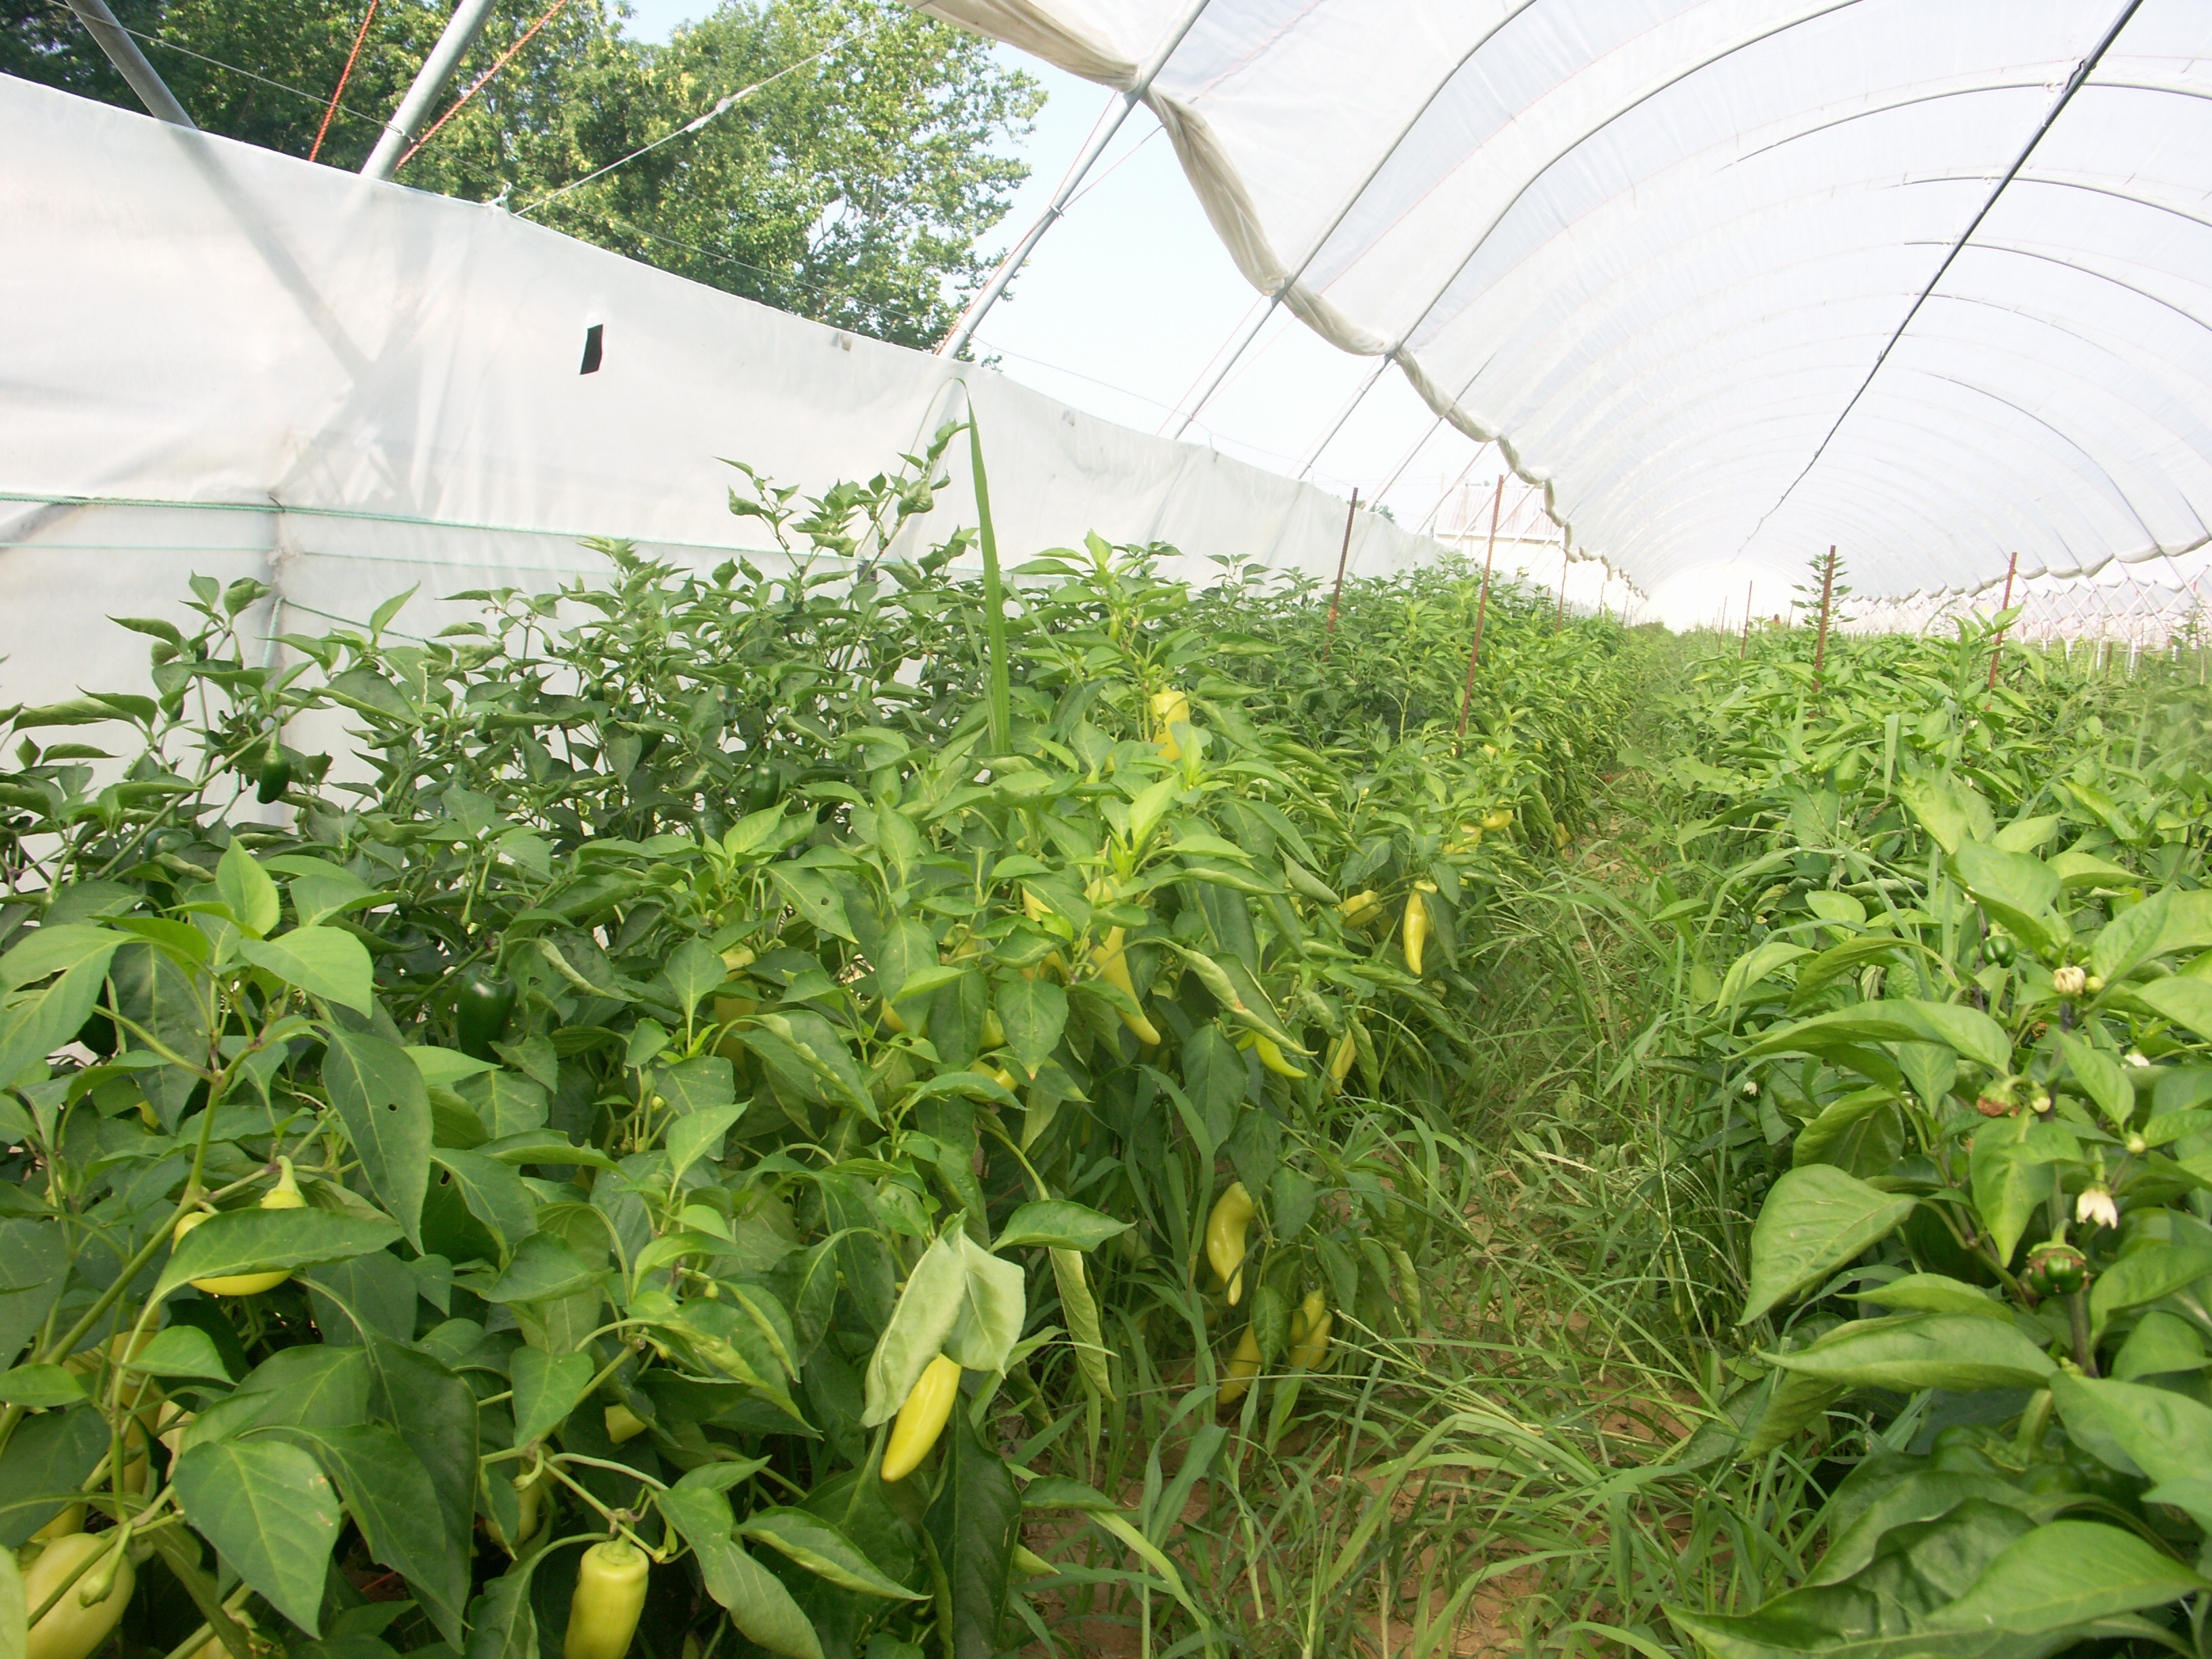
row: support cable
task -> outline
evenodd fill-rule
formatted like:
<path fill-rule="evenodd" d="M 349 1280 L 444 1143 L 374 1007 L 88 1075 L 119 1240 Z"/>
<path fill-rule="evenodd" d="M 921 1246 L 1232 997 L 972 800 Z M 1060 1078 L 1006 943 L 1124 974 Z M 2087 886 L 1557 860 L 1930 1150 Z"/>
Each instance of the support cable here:
<path fill-rule="evenodd" d="M 1438 99 L 1450 88 L 1474 58 L 1536 0 L 1522 0 L 1473 44 L 1418 106 L 1310 247 L 1296 269 L 1267 292 L 1266 304 L 1255 319 L 1246 325 L 1220 367 L 1192 404 L 1170 437 L 1179 439 L 1223 384 L 1284 298 L 1296 286 Z"/>
<path fill-rule="evenodd" d="M 369 28 L 377 11 L 380 0 L 369 0 L 363 19 L 324 114 L 307 160 L 312 163 L 316 161 L 332 121 L 341 107 L 341 100 L 348 85 Z"/>
<path fill-rule="evenodd" d="M 939 357 L 955 357 L 964 348 L 1018 270 L 1054 222 L 1063 215 L 1087 173 L 1118 132 L 1128 115 L 1145 97 L 1153 81 L 1206 8 L 1210 0 L 1194 0 L 1150 58 L 1139 66 L 1118 112 L 1095 133 L 1079 156 L 1045 213 L 1008 254 L 935 351 Z"/>
<path fill-rule="evenodd" d="M 2140 7 L 2142 0 L 2127 0 L 2093 51 L 2081 61 L 2054 103 L 1911 305 L 1865 375 L 1804 466 L 1750 532 L 1739 551 L 1745 550 L 1813 470 L 1937 285 L 2070 102 Z"/>
<path fill-rule="evenodd" d="M 418 153 L 461 109 L 513 59 L 565 6 L 568 0 L 556 0 L 463 94 L 404 154 L 392 169 L 394 174 Z"/>
<path fill-rule="evenodd" d="M 667 245 L 698 257 L 787 283 L 829 301 L 848 297 L 793 276 L 788 271 L 756 265 L 718 249 L 705 247 L 648 229 L 605 208 L 577 210 L 599 224 L 643 240 Z M 271 89 L 319 104 L 323 102 L 319 94 L 124 25 L 125 32 L 149 45 L 160 46 Z M 506 188 L 510 182 L 480 165 L 457 155 L 452 158 L 453 165 L 486 187 Z M 400 134 L 398 127 L 364 111 L 341 106 L 339 114 L 382 127 L 387 134 Z"/>
<path fill-rule="evenodd" d="M 68 0 L 70 9 L 151 114 L 164 121 L 191 131 L 196 125 L 104 0 Z"/>
<path fill-rule="evenodd" d="M 592 182 L 680 137 L 697 132 L 742 101 L 866 33 L 873 23 L 840 37 L 763 79 L 724 96 L 698 117 L 592 172 L 551 191 L 515 211 L 520 216 L 530 214 L 558 198 Z"/>
<path fill-rule="evenodd" d="M 456 0 L 453 13 L 394 112 L 360 171 L 362 176 L 384 181 L 392 178 L 438 96 L 485 25 L 491 9 L 492 0 Z"/>

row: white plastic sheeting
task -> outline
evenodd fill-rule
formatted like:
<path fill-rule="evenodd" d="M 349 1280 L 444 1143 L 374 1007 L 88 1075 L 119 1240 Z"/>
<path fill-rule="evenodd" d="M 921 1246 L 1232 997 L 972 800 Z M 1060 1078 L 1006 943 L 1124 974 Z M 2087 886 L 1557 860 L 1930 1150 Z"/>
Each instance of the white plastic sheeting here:
<path fill-rule="evenodd" d="M 1649 593 L 1702 582 L 1741 592 L 1744 568 L 1793 572 L 1834 543 L 1868 593 L 1970 590 L 2001 581 L 2015 552 L 2023 574 L 2065 575 L 2198 546 L 2212 511 L 2212 5 L 2100 0 L 1212 0 L 1146 95 L 1243 274 L 1335 344 L 1405 374 L 1438 415 L 1475 438 L 1496 438 L 1587 552 L 1604 557 Z M 927 9 L 1117 86 L 1182 18 L 1187 0 L 922 0 Z M 1322 446 L 1347 410 L 1317 416 Z"/>
<path fill-rule="evenodd" d="M 1000 544 L 1011 562 L 1097 532 L 1115 542 L 1172 542 L 1200 577 L 1224 555 L 1333 576 L 1346 530 L 1341 500 L 1199 447 L 1139 434 L 1070 410 L 983 370 L 842 333 L 694 284 L 480 206 L 368 181 L 0 76 L 0 221 L 8 226 L 0 296 L 10 334 L 0 383 L 0 705 L 131 686 L 144 676 L 144 641 L 104 622 L 109 615 L 176 615 L 188 574 L 261 577 L 277 590 L 265 631 L 319 630 L 319 617 L 363 621 L 383 599 L 422 585 L 397 628 L 425 633 L 453 618 L 440 595 L 507 584 L 538 591 L 605 567 L 576 544 L 584 536 L 630 538 L 652 553 L 708 568 L 738 552 L 767 561 L 775 548 L 760 521 L 728 514 L 729 457 L 811 491 L 898 465 L 975 392 Z M 1441 547 L 1364 512 L 1352 524 L 1352 569 L 1377 574 L 1439 555 Z M 909 532 L 939 541 L 974 517 L 963 444 L 935 511 Z M 599 370 L 581 372 L 592 327 L 601 330 Z"/>

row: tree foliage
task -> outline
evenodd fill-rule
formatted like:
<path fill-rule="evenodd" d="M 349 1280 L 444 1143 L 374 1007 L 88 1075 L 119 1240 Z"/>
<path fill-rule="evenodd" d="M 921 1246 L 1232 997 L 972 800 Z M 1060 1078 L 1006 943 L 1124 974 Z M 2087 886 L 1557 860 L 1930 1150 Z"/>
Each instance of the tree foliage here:
<path fill-rule="evenodd" d="M 732 0 L 663 46 L 629 40 L 600 0 L 569 0 L 401 169 L 403 184 L 506 206 L 571 235 L 771 306 L 905 344 L 928 345 L 942 336 L 993 262 L 975 246 L 999 221 L 1027 167 L 994 147 L 1024 132 L 1042 97 L 1031 78 L 997 65 L 986 43 L 889 0 Z M 299 156 L 309 155 L 362 22 L 362 4 L 330 0 L 122 0 L 116 9 L 195 120 L 207 130 Z M 348 169 L 359 167 L 435 40 L 450 8 L 427 0 L 380 0 L 317 160 Z M 0 70 L 126 107 L 138 103 L 60 0 L 5 0 L 0 6 Z M 541 0 L 503 0 L 435 108 L 442 113 L 542 17 Z M 590 184 L 579 181 L 659 139 L 667 142 Z M 736 94 L 746 94 L 690 134 L 680 130 Z"/>

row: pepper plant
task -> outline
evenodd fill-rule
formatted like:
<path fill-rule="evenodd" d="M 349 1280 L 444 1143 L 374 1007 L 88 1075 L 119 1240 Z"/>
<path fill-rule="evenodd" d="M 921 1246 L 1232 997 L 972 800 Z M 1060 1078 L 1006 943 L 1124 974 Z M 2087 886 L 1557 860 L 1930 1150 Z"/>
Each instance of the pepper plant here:
<path fill-rule="evenodd" d="M 98 1643 L 205 1659 L 451 1649 L 477 1659 L 653 1655 L 976 1656 L 1051 1634 L 1048 1609 L 1118 1596 L 1171 1609 L 1188 1650 L 1227 1650 L 1236 1614 L 1167 1553 L 1160 1447 L 1121 1431 L 1137 1397 L 1174 1388 L 1184 1492 L 1235 1437 L 1286 1432 L 1307 1382 L 1346 1346 L 1419 1329 L 1423 1266 L 1462 1235 L 1443 1175 L 1471 1155 L 1442 1111 L 1492 907 L 1555 854 L 1553 756 L 1599 753 L 1626 680 L 1616 634 L 1589 636 L 1583 705 L 1541 714 L 1486 701 L 1480 743 L 1335 726 L 1199 623 L 1215 602 L 1160 575 L 1164 550 L 1085 545 L 1024 566 L 1005 626 L 1006 742 L 994 744 L 985 594 L 958 573 L 967 538 L 908 559 L 900 526 L 929 503 L 950 431 L 899 471 L 804 501 L 749 474 L 732 501 L 784 540 L 786 562 L 690 572 L 605 544 L 606 583 L 473 594 L 480 616 L 426 640 L 396 632 L 404 595 L 360 626 L 252 640 L 260 585 L 195 583 L 185 622 L 149 617 L 151 694 L 90 695 L 8 714 L 19 766 L 0 777 L 0 1543 L 21 1547 L 33 1659 L 83 1659 Z M 1204 1224 L 1232 1183 L 1253 1205 L 1237 1299 L 1206 1271 Z M 1322 626 L 1310 594 L 1290 593 L 1283 637 Z"/>
<path fill-rule="evenodd" d="M 1704 740 L 1670 769 L 1701 808 L 1680 838 L 1717 833 L 1745 848 L 1710 896 L 1661 912 L 1692 938 L 1747 933 L 1752 947 L 1703 986 L 1710 1010 L 1696 1062 L 1724 1105 L 1739 1179 L 1780 1163 L 1758 1209 L 1738 1325 L 1754 1344 L 1757 1376 L 1697 1443 L 1701 1455 L 1818 1464 L 1825 1547 L 1801 1583 L 1750 1611 L 1669 1610 L 1702 1650 L 1732 1659 L 1784 1654 L 2045 1655 L 2101 1639 L 2131 1652 L 2206 1652 L 2212 1603 L 2212 1490 L 2203 1480 L 2212 1448 L 2212 891 L 2203 886 L 2208 780 L 2199 755 L 2106 729 L 2094 695 L 2016 657 L 2022 688 L 1984 686 L 1995 620 L 1955 642 L 1832 642 L 1822 693 L 1787 643 L 1762 660 L 1709 664 L 1706 688 L 1680 705 Z"/>

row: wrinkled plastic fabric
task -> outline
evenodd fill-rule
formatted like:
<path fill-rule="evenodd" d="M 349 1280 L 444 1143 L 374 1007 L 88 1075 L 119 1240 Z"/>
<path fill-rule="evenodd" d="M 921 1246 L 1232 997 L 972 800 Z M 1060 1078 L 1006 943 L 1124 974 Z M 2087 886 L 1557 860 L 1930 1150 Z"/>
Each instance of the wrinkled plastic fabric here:
<path fill-rule="evenodd" d="M 988 372 L 812 324 L 590 247 L 503 212 L 343 173 L 0 76 L 0 219 L 8 228 L 0 293 L 10 333 L 0 379 L 0 706 L 132 687 L 145 677 L 144 641 L 104 622 L 111 615 L 177 617 L 189 574 L 270 582 L 276 601 L 250 621 L 270 634 L 365 621 L 383 599 L 420 585 L 394 629 L 424 635 L 477 610 L 438 601 L 461 590 L 511 586 L 536 592 L 607 568 L 580 538 L 629 538 L 647 552 L 706 569 L 741 554 L 771 569 L 779 550 L 763 521 L 728 512 L 732 459 L 809 492 L 896 466 L 976 397 L 1000 544 L 1009 564 L 1097 532 L 1116 543 L 1168 542 L 1183 551 L 1179 574 L 1210 578 L 1217 555 L 1334 577 L 1347 529 L 1341 500 L 1197 447 L 1139 434 L 1072 410 Z M 1364 512 L 1351 526 L 1352 570 L 1380 574 L 1438 556 L 1440 547 Z M 975 521 L 964 441 L 948 452 L 951 483 L 907 535 L 924 546 Z M 583 373 L 592 328 L 599 329 L 598 368 Z"/>
<path fill-rule="evenodd" d="M 2020 574 L 2065 575 L 2199 546 L 2212 508 L 2212 6 L 2142 4 L 2069 99 L 2067 87 L 2126 10 L 2122 0 L 1212 0 L 1147 94 L 1239 270 L 1334 343 L 1406 375 L 1437 413 L 1474 438 L 1497 438 L 1522 476 L 1541 484 L 1580 552 L 1602 557 L 1647 592 L 1734 561 L 1794 570 L 1832 543 L 1844 548 L 1853 583 L 1869 594 L 1972 590 Z M 1180 21 L 1188 0 L 926 0 L 925 9 L 1119 86 Z"/>

